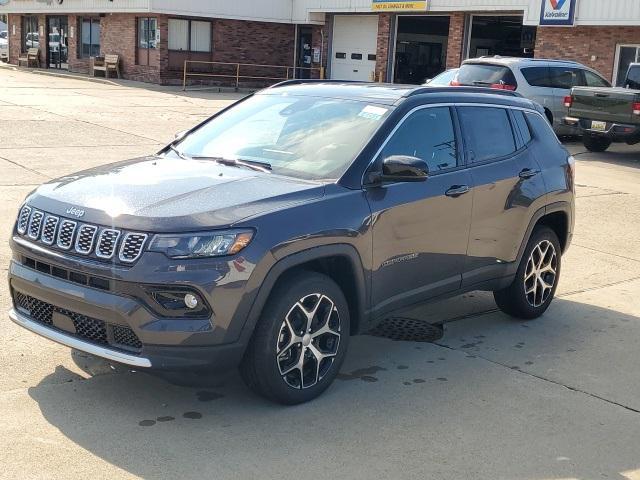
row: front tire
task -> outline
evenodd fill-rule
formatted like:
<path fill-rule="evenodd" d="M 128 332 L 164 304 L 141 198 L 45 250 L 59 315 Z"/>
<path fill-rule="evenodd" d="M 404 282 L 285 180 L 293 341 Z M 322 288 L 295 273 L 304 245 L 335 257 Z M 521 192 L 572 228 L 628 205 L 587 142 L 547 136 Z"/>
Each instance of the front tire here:
<path fill-rule="evenodd" d="M 553 300 L 558 283 L 561 267 L 561 247 L 556 233 L 548 227 L 537 227 L 533 232 L 524 253 L 512 284 L 502 290 L 494 291 L 494 298 L 499 308 L 505 313 L 514 317 L 525 319 L 533 319 L 542 315 L 547 309 Z"/>
<path fill-rule="evenodd" d="M 612 143 L 610 139 L 596 137 L 585 135 L 583 138 L 583 144 L 589 151 L 598 153 L 606 151 Z"/>
<path fill-rule="evenodd" d="M 278 403 L 290 405 L 306 402 L 319 396 L 333 382 L 345 358 L 349 339 L 350 327 L 349 309 L 343 293 L 339 287 L 330 277 L 314 272 L 299 272 L 284 278 L 273 291 L 259 320 L 240 368 L 245 383 L 256 393 Z"/>

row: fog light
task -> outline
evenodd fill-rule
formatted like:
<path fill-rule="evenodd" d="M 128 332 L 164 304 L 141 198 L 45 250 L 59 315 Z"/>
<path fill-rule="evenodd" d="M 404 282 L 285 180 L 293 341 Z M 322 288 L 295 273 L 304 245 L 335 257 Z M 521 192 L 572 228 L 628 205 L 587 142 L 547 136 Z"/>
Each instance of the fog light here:
<path fill-rule="evenodd" d="M 198 307 L 199 303 L 199 302 L 196 296 L 190 293 L 187 293 L 184 297 L 184 303 L 188 309 L 194 309 Z"/>

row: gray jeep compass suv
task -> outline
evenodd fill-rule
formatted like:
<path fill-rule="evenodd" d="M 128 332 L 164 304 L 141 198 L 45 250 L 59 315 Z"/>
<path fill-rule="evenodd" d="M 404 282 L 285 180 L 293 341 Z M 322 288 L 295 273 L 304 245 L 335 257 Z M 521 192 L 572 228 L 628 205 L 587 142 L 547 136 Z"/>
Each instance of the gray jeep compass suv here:
<path fill-rule="evenodd" d="M 144 371 L 225 373 L 239 367 L 245 382 L 258 393 L 287 405 L 311 400 L 327 388 L 339 372 L 352 334 L 365 332 L 396 310 L 418 303 L 479 289 L 494 291 L 498 306 L 512 316 L 531 319 L 542 314 L 552 301 L 561 270 L 561 256 L 571 241 L 574 218 L 573 160 L 558 141 L 539 106 L 511 92 L 491 92 L 473 87 L 437 88 L 373 84 L 290 81 L 251 95 L 201 123 L 156 155 L 92 169 L 45 183 L 29 195 L 19 211 L 11 240 L 10 288 L 14 306 L 9 317 L 21 326 L 57 342 Z"/>

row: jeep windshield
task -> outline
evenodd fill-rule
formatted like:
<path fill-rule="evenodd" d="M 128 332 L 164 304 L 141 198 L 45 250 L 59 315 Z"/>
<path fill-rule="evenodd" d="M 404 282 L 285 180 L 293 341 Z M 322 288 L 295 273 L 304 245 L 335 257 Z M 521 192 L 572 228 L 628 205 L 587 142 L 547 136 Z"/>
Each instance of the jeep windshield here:
<path fill-rule="evenodd" d="M 343 174 L 389 113 L 391 107 L 363 102 L 332 98 L 266 94 L 258 94 L 242 102 L 209 121 L 173 146 L 174 153 L 182 157 L 201 160 L 210 159 L 219 163 L 240 166 L 249 164 L 268 166 L 268 170 L 276 174 L 312 180 L 337 179 Z"/>

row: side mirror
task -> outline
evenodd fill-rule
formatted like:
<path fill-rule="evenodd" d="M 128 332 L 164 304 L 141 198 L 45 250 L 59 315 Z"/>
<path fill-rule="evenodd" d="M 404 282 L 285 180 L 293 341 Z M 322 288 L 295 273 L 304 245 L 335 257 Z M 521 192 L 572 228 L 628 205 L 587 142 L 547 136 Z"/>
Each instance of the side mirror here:
<path fill-rule="evenodd" d="M 174 135 L 174 142 L 178 141 L 184 138 L 188 132 L 188 130 L 184 130 L 179 132 Z"/>
<path fill-rule="evenodd" d="M 426 180 L 429 172 L 428 165 L 425 161 L 417 157 L 401 155 L 393 155 L 383 159 L 382 164 L 382 173 L 374 174 L 371 179 L 373 183 L 390 182 L 420 182 Z"/>

